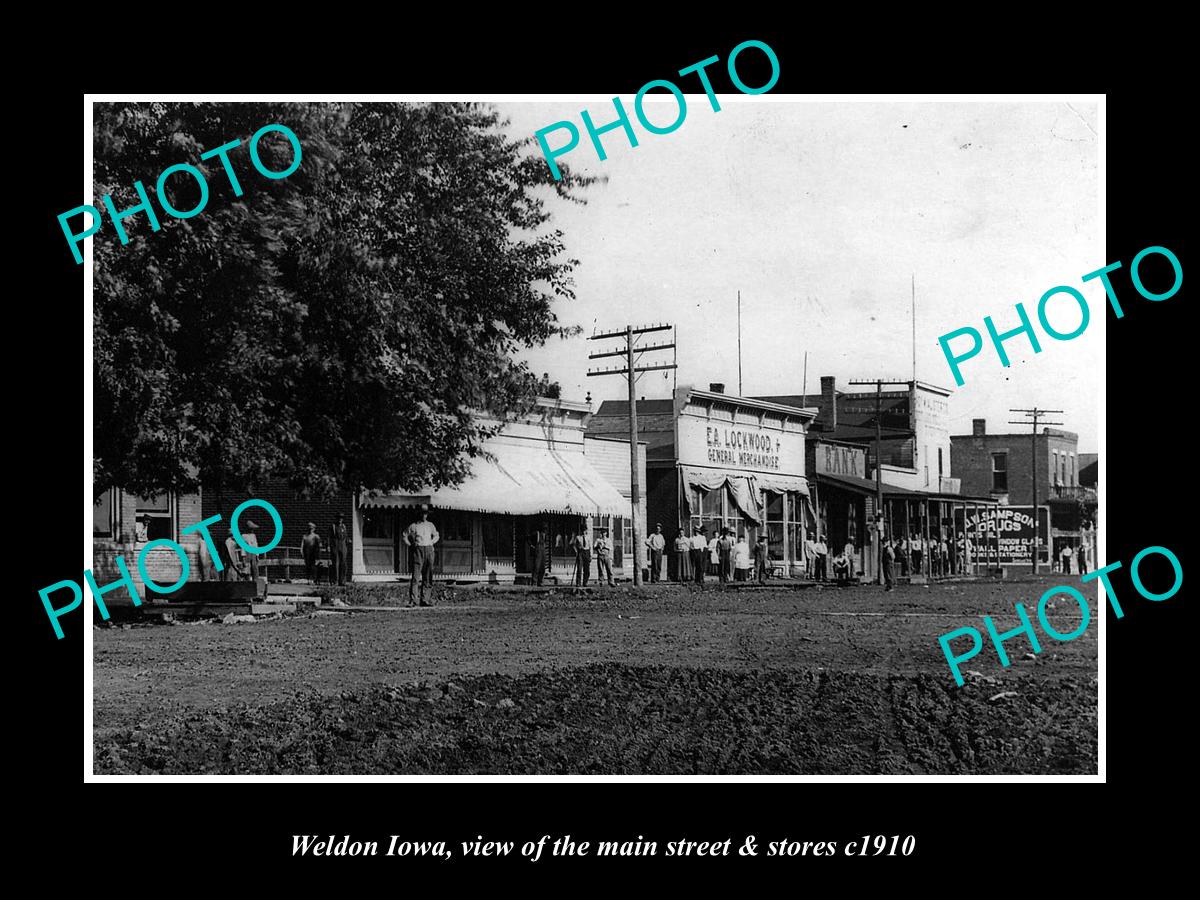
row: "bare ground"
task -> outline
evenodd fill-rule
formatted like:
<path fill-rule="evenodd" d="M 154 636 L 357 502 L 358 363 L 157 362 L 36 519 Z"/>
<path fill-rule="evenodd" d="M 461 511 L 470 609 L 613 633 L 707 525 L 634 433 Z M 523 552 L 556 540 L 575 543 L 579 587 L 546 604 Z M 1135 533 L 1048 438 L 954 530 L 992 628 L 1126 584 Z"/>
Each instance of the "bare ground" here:
<path fill-rule="evenodd" d="M 1030 583 L 968 583 L 900 587 L 889 595 L 874 587 L 718 591 L 669 586 L 545 592 L 480 589 L 447 590 L 433 609 L 358 610 L 238 624 L 102 627 L 94 631 L 95 768 L 98 773 L 913 773 L 1091 773 L 1096 771 L 1096 619 L 1081 638 L 1062 644 L 1041 635 L 1043 652 L 1031 658 L 1024 636 L 1007 642 L 1013 665 L 1004 669 L 990 647 L 963 667 L 976 673 L 956 688 L 936 636 L 993 614 L 1002 631 L 1017 624 L 1012 603 L 1022 599 L 1031 613 L 1042 591 L 1062 578 Z M 1059 598 L 1050 617 L 1060 632 L 1070 632 L 1078 620 L 1072 604 Z"/>

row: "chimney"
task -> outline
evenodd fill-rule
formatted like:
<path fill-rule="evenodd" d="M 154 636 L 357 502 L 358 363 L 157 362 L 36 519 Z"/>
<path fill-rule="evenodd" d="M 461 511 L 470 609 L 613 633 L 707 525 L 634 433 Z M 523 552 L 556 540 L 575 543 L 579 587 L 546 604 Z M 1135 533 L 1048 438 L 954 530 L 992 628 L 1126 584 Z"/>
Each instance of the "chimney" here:
<path fill-rule="evenodd" d="M 709 391 L 715 393 L 725 393 L 725 387 L 724 383 L 709 383 Z"/>
<path fill-rule="evenodd" d="M 821 388 L 821 397 L 820 406 L 825 419 L 824 430 L 829 431 L 837 429 L 837 403 L 836 380 L 834 376 L 822 376 L 820 380 Z"/>
<path fill-rule="evenodd" d="M 976 418 L 972 420 L 973 426 L 973 436 L 977 437 L 986 435 L 986 420 L 982 418 Z"/>

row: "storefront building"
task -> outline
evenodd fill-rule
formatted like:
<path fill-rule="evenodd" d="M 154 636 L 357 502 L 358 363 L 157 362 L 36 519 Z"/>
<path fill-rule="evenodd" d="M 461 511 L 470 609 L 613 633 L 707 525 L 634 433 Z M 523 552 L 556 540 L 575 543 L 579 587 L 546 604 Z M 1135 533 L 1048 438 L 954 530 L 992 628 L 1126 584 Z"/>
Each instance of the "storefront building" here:
<path fill-rule="evenodd" d="M 693 533 L 702 526 L 710 537 L 724 527 L 754 543 L 761 532 L 768 536 L 770 560 L 779 573 L 794 576 L 802 575 L 805 537 L 812 520 L 808 481 L 805 475 L 805 432 L 816 411 L 726 394 L 720 384 L 705 390 L 687 386 L 677 388 L 671 400 L 638 401 L 639 437 L 647 446 L 647 506 L 649 527 L 661 523 L 669 545 L 681 529 Z M 606 400 L 589 423 L 588 433 L 598 437 L 628 433 L 628 402 Z"/>
<path fill-rule="evenodd" d="M 595 540 L 606 529 L 613 546 L 613 571 L 616 578 L 632 578 L 634 566 L 644 563 L 644 552 L 633 546 L 631 508 L 629 443 L 615 438 L 592 439 L 584 435 L 591 404 L 543 398 L 532 415 L 505 425 L 501 432 L 483 445 L 492 458 L 475 457 L 470 477 L 460 485 L 403 494 L 360 494 L 353 517 L 352 562 L 355 581 L 383 581 L 409 578 L 411 570 L 403 533 L 425 504 L 441 538 L 435 549 L 435 580 L 521 582 L 533 577 L 534 536 L 540 529 L 547 537 L 550 576 L 564 582 L 572 580 L 576 560 L 570 541 L 585 528 Z M 638 511 L 638 534 L 645 536 L 645 501 Z M 639 445 L 639 465 L 644 483 L 645 447 Z"/>
<path fill-rule="evenodd" d="M 1049 536 L 1039 525 L 1039 569 L 1062 568 L 1065 549 L 1071 572 L 1078 574 L 1078 553 L 1082 545 L 1086 566 L 1095 564 L 1095 525 L 1098 503 L 1096 488 L 1082 484 L 1084 475 L 1083 454 L 1078 454 L 1078 434 L 1046 426 L 1035 437 L 1029 433 L 988 433 L 985 419 L 972 419 L 972 434 L 951 436 L 956 469 L 965 491 L 990 497 L 1005 506 L 1032 507 L 1035 492 L 1039 506 L 1049 506 Z M 1036 492 L 1033 478 L 1035 463 L 1037 471 Z"/>

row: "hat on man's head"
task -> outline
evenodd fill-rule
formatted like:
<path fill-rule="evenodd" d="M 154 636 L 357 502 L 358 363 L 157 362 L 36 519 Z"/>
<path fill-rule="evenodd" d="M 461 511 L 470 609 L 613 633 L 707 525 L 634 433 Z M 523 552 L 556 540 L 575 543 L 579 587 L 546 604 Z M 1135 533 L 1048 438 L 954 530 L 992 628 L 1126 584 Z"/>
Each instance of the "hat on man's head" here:
<path fill-rule="evenodd" d="M 422 503 L 418 509 L 422 512 L 428 512 L 430 507 L 426 504 Z"/>
<path fill-rule="evenodd" d="M 307 527 L 311 528 L 315 528 L 317 527 L 315 523 L 313 522 L 309 522 L 308 524 L 307 522 Z"/>
<path fill-rule="evenodd" d="M 251 521 L 247 521 L 246 526 L 249 530 L 256 531 L 259 527 L 256 522 Z"/>

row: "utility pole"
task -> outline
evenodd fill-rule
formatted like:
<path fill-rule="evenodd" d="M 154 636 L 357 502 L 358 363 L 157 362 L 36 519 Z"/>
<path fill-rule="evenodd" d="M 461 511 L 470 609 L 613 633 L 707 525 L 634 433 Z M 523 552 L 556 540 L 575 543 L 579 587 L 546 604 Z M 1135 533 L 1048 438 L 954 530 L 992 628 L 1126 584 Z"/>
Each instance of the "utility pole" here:
<path fill-rule="evenodd" d="M 641 494 L 638 467 L 638 430 L 636 400 L 636 385 L 640 372 L 675 369 L 676 363 L 644 366 L 636 366 L 635 354 L 675 348 L 675 343 L 649 345 L 639 348 L 635 346 L 636 337 L 646 333 L 673 330 L 673 325 L 658 324 L 637 328 L 627 325 L 624 330 L 592 335 L 589 340 L 624 338 L 625 348 L 588 354 L 590 359 L 620 356 L 625 357 L 625 368 L 590 370 L 586 373 L 588 377 L 608 375 L 625 375 L 627 380 L 630 431 L 631 491 L 631 537 L 633 545 L 630 549 L 633 561 L 634 586 L 642 585 L 641 568 L 639 557 L 640 540 L 637 518 Z"/>
<path fill-rule="evenodd" d="M 1031 568 L 1032 574 L 1037 575 L 1039 536 L 1038 482 L 1038 461 L 1037 430 L 1040 417 L 1050 414 L 1061 414 L 1065 411 L 1040 409 L 1036 408 L 1030 409 L 1009 409 L 1011 413 L 1024 413 L 1028 418 L 1024 420 L 1014 421 L 1010 420 L 1007 424 L 1032 425 L 1032 495 L 1034 530 L 1034 537 L 1031 558 Z M 1062 425 L 1062 422 L 1040 422 L 1044 425 Z M 1047 534 L 1047 542 L 1049 547 L 1049 534 Z"/>
<path fill-rule="evenodd" d="M 743 396 L 742 369 L 741 327 L 741 306 L 740 289 L 737 293 L 737 337 L 738 359 L 738 396 Z"/>
<path fill-rule="evenodd" d="M 875 420 L 875 451 L 876 515 L 877 519 L 883 515 L 883 501 L 881 471 L 881 451 L 882 431 L 881 422 L 882 400 L 882 386 L 909 385 L 908 381 L 877 379 L 869 380 L 851 380 L 850 385 L 874 385 L 876 389 Z M 876 583 L 882 583 L 882 538 L 877 528 L 876 535 Z"/>

